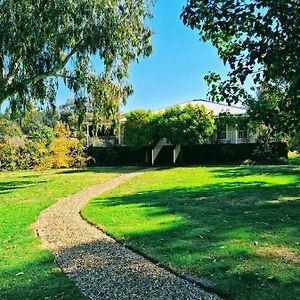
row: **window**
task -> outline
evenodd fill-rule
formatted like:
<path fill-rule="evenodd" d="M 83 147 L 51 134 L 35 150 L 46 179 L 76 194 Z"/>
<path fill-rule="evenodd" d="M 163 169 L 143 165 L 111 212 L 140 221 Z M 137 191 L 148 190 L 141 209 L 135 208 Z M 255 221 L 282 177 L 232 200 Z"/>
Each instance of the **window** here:
<path fill-rule="evenodd" d="M 217 122 L 217 139 L 220 140 L 225 140 L 227 139 L 226 126 L 224 123 L 221 123 Z"/>
<path fill-rule="evenodd" d="M 217 139 L 226 139 L 226 129 L 225 131 L 223 130 L 218 130 L 217 133 Z"/>
<path fill-rule="evenodd" d="M 238 138 L 241 139 L 247 139 L 248 138 L 248 134 L 247 130 L 238 130 Z"/>

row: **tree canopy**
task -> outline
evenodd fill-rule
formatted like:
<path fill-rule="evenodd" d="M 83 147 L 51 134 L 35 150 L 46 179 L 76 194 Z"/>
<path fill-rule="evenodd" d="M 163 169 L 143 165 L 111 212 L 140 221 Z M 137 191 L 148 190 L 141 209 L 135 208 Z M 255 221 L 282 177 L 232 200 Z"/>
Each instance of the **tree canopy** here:
<path fill-rule="evenodd" d="M 181 16 L 184 23 L 194 29 L 199 30 L 202 41 L 210 41 L 217 50 L 220 57 L 229 68 L 228 76 L 224 81 L 219 74 L 213 73 L 207 75 L 206 79 L 210 86 L 209 96 L 214 100 L 225 100 L 229 103 L 235 103 L 239 101 L 254 102 L 259 105 L 260 99 L 254 99 L 243 89 L 247 79 L 253 80 L 255 87 L 264 89 L 264 94 L 268 91 L 269 95 L 275 95 L 278 101 L 269 103 L 270 113 L 280 112 L 292 121 L 281 124 L 286 131 L 292 130 L 299 131 L 300 127 L 300 47 L 299 43 L 300 37 L 300 7 L 299 0 L 241 0 L 237 1 L 227 0 L 189 0 Z"/>
<path fill-rule="evenodd" d="M 214 132 L 215 126 L 215 119 L 212 112 L 207 111 L 204 106 L 194 106 L 189 104 L 183 107 L 175 106 L 168 108 L 164 112 L 153 113 L 149 111 L 137 110 L 126 115 L 127 120 L 125 124 L 124 140 L 125 144 L 136 147 L 152 145 L 164 138 L 172 144 L 189 145 L 203 144 L 206 138 L 210 136 Z"/>
<path fill-rule="evenodd" d="M 149 111 L 145 110 L 135 110 L 126 114 L 126 121 L 124 131 L 124 144 L 129 145 L 134 147 L 138 147 L 151 145 L 154 141 L 152 128 L 150 124 L 151 119 L 153 118 L 153 114 Z"/>
<path fill-rule="evenodd" d="M 181 108 L 179 105 L 177 105 L 166 109 L 162 115 L 161 128 L 161 135 L 173 144 L 188 145 L 192 145 L 203 144 L 206 138 L 210 136 L 213 132 L 215 128 L 215 119 L 212 112 L 208 111 L 204 106 L 200 105 L 194 106 L 189 104 Z"/>
<path fill-rule="evenodd" d="M 95 108 L 95 112 L 105 114 L 109 117 L 118 109 L 120 102 L 125 102 L 128 95 L 133 91 L 127 80 L 129 64 L 143 56 L 149 56 L 152 50 L 150 39 L 152 32 L 145 24 L 146 18 L 151 17 L 150 8 L 150 0 L 81 0 L 77 1 L 69 0 L 24 0 L 20 1 L 8 0 L 0 0 L 0 105 L 7 99 L 13 110 L 25 109 L 30 100 L 54 103 L 59 77 L 63 80 L 66 86 L 75 93 L 77 112 L 82 116 L 85 111 L 85 105 L 88 99 L 92 99 L 91 106 Z M 103 63 L 103 69 L 98 75 L 93 64 L 97 58 Z"/>

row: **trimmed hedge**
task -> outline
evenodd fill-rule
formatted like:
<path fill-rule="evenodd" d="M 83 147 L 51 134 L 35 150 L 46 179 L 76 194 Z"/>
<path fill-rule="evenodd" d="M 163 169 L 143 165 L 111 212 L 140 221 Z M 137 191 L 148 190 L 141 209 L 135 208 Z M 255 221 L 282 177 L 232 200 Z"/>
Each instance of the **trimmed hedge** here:
<path fill-rule="evenodd" d="M 257 145 L 258 144 L 204 144 L 206 145 L 182 146 L 182 150 L 176 162 L 178 164 L 186 165 L 197 164 L 209 164 L 216 163 L 221 164 L 236 163 L 240 163 L 247 159 L 253 159 L 253 152 Z M 92 147 L 88 148 L 88 155 L 92 158 L 89 165 L 104 166 L 115 166 L 138 165 L 151 165 L 151 147 L 145 147 L 138 149 L 125 146 L 119 146 L 117 147 Z M 155 161 L 155 165 L 172 165 L 173 153 L 174 146 L 164 146 L 161 150 Z M 276 158 L 283 158 L 287 159 L 288 153 L 287 144 L 277 142 L 271 144 L 273 153 Z M 146 163 L 146 155 L 149 161 Z M 277 163 L 276 159 L 273 163 Z"/>
<path fill-rule="evenodd" d="M 249 143 L 245 144 L 210 144 L 191 146 L 183 146 L 181 153 L 179 156 L 177 163 L 187 164 L 210 163 L 240 163 L 247 159 L 253 159 L 253 153 L 257 146 L 257 144 L 253 143 Z M 275 142 L 277 143 L 271 143 L 272 151 L 276 160 L 271 163 L 277 163 L 276 159 L 283 158 L 287 159 L 288 155 L 288 149 L 286 143 Z"/>
<path fill-rule="evenodd" d="M 148 156 L 149 165 L 151 162 L 151 149 L 145 147 L 137 149 L 125 146 L 116 146 L 114 147 L 89 147 L 87 151 L 87 156 L 92 158 L 88 164 L 96 166 L 119 166 L 142 165 L 147 165 L 146 160 L 147 154 Z"/>

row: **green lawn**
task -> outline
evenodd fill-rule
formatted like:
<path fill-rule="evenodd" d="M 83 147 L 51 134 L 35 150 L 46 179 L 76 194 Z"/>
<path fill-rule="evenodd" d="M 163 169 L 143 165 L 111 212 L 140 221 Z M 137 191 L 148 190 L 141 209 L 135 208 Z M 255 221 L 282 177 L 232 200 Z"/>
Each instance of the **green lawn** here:
<path fill-rule="evenodd" d="M 83 211 L 84 216 L 91 221 L 102 225 L 105 231 L 112 235 L 117 239 L 174 269 L 192 273 L 208 278 L 215 286 L 216 290 L 235 299 L 299 299 L 300 291 L 300 223 L 300 166 L 274 166 L 236 167 L 224 166 L 222 167 L 199 167 L 164 169 L 146 173 L 93 200 Z"/>
<path fill-rule="evenodd" d="M 96 184 L 112 178 L 130 169 L 100 168 L 94 168 L 81 171 L 70 170 L 37 172 L 29 171 L 0 173 L 0 288 L 0 299 L 72 299 L 84 299 L 76 287 L 71 283 L 54 262 L 54 257 L 49 251 L 45 250 L 39 239 L 35 236 L 35 232 L 32 225 L 41 211 L 47 208 L 57 200 L 63 197 L 74 193 L 87 186 Z"/>
<path fill-rule="evenodd" d="M 291 165 L 300 165 L 300 155 L 297 153 L 293 152 L 289 152 L 289 161 Z"/>

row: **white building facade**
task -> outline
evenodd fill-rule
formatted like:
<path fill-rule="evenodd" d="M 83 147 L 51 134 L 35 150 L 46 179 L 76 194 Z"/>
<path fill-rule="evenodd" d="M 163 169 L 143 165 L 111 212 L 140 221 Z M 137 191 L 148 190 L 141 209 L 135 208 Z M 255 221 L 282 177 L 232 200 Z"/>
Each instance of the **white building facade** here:
<path fill-rule="evenodd" d="M 207 143 L 225 143 L 232 144 L 251 143 L 255 143 L 258 133 L 254 134 L 249 131 L 245 128 L 236 128 L 238 127 L 226 124 L 226 126 L 222 128 L 217 128 L 216 132 L 211 138 L 207 140 Z M 180 107 L 183 107 L 189 104 L 195 106 L 201 105 L 205 107 L 208 111 L 211 111 L 216 118 L 223 113 L 227 113 L 233 116 L 247 116 L 247 111 L 245 107 L 232 106 L 225 104 L 221 103 L 217 103 L 205 100 L 197 99 L 195 100 L 189 101 L 179 104 Z M 109 146 L 114 145 L 122 145 L 125 124 L 126 122 L 126 117 L 121 118 L 119 127 L 116 131 L 115 135 L 92 138 L 88 138 L 88 146 L 101 147 Z M 163 112 L 167 107 L 152 111 L 155 113 Z"/>

